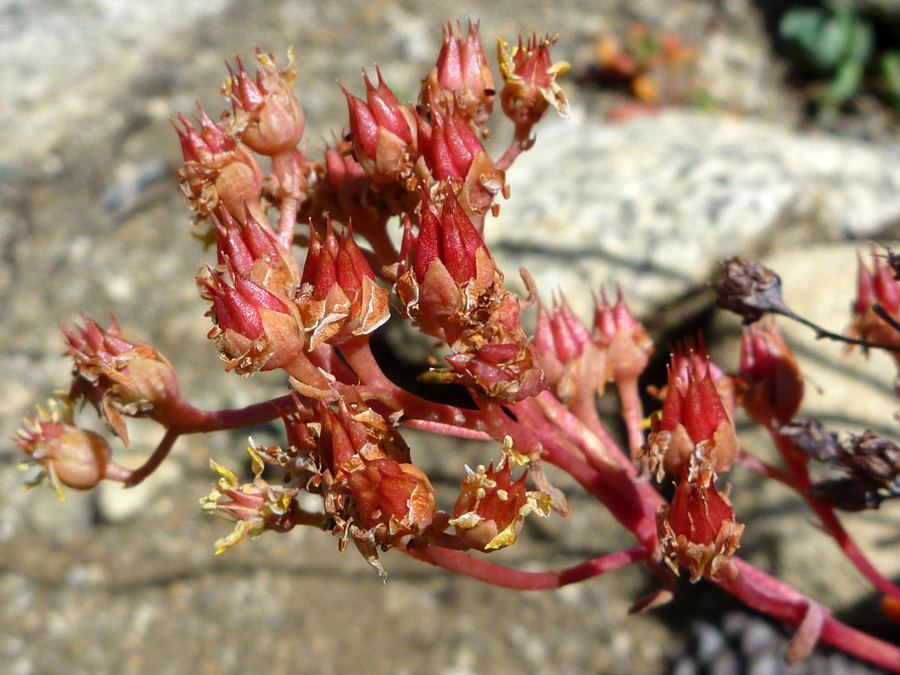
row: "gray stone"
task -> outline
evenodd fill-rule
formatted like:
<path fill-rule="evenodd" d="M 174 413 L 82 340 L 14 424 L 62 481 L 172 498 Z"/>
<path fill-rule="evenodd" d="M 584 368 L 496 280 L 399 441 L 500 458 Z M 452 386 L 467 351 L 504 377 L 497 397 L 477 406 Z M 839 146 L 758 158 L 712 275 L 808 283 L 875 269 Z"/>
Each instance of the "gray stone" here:
<path fill-rule="evenodd" d="M 588 317 L 592 291 L 621 285 L 633 310 L 640 314 L 671 301 L 707 282 L 719 259 L 771 245 L 771 239 L 812 220 L 813 240 L 870 237 L 900 217 L 900 153 L 860 142 L 815 134 L 803 134 L 777 125 L 732 117 L 673 110 L 618 125 L 601 125 L 574 114 L 572 119 L 551 119 L 539 128 L 535 148 L 519 158 L 507 176 L 513 194 L 495 222 L 487 221 L 487 242 L 511 281 L 518 266 L 526 266 L 545 295 L 562 288 L 578 313 Z"/>

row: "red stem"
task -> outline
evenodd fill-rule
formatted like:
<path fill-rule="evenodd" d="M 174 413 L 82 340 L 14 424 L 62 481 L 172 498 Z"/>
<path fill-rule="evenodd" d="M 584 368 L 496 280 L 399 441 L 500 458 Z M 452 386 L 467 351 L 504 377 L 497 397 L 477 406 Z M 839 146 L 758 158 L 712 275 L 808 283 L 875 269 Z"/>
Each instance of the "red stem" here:
<path fill-rule="evenodd" d="M 580 582 L 629 565 L 648 557 L 648 552 L 643 546 L 613 553 L 586 561 L 570 568 L 541 572 L 528 572 L 499 565 L 471 555 L 465 552 L 439 546 L 423 541 L 414 541 L 404 552 L 417 559 L 448 570 L 503 588 L 527 591 L 556 589 L 569 584 Z"/>

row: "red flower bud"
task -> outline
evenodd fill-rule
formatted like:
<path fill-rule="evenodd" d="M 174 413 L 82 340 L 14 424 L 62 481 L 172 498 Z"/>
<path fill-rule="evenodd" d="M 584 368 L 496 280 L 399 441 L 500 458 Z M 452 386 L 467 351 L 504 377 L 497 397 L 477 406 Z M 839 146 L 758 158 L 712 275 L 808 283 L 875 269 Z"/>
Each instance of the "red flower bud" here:
<path fill-rule="evenodd" d="M 301 140 L 305 125 L 302 107 L 292 92 L 296 79 L 296 65 L 292 50 L 288 51 L 290 62 L 287 68 L 280 70 L 276 68 L 273 57 L 261 53 L 257 47 L 257 59 L 259 66 L 255 83 L 236 55 L 237 73 L 226 63 L 230 76 L 222 93 L 232 99 L 234 117 L 231 128 L 232 133 L 253 150 L 263 155 L 272 156 L 293 150 Z"/>
<path fill-rule="evenodd" d="M 354 501 L 359 526 L 371 532 L 380 546 L 396 546 L 405 539 L 419 535 L 431 525 L 435 509 L 435 491 L 426 475 L 417 467 L 409 463 L 400 463 L 387 458 L 364 459 L 360 469 L 350 474 L 348 478 L 348 487 Z"/>
<path fill-rule="evenodd" d="M 802 403 L 804 392 L 804 383 L 795 358 L 783 341 L 774 320 L 764 319 L 743 330 L 741 344 L 739 377 L 742 391 L 742 404 L 752 419 L 761 425 L 768 426 L 773 424 L 784 425 L 791 421 Z"/>
<path fill-rule="evenodd" d="M 892 345 L 900 347 L 900 332 L 875 313 L 874 308 L 877 303 L 895 320 L 900 320 L 900 283 L 894 277 L 894 273 L 890 266 L 885 264 L 882 258 L 872 250 L 874 272 L 870 270 L 858 256 L 858 294 L 853 306 L 854 314 L 848 333 L 850 337 L 874 343 Z M 893 353 L 894 357 L 900 362 L 900 355 Z"/>
<path fill-rule="evenodd" d="M 235 369 L 245 376 L 261 370 L 271 370 L 283 367 L 292 362 L 305 345 L 296 311 L 287 299 L 250 280 L 235 269 L 230 260 L 226 258 L 226 270 L 234 285 L 229 285 L 218 272 L 207 266 L 197 277 L 197 283 L 204 291 L 203 295 L 214 302 L 208 314 L 216 325 L 207 336 L 214 340 L 223 360 L 228 363 L 227 370 Z"/>
<path fill-rule="evenodd" d="M 463 37 L 462 27 L 457 23 L 457 33 L 454 34 L 452 24 L 448 23 L 443 30 L 443 44 L 436 63 L 423 83 L 421 98 L 423 104 L 431 110 L 439 108 L 447 109 L 455 102 L 464 118 L 480 128 L 486 123 L 492 111 L 495 92 L 491 72 L 479 40 L 479 25 L 469 22 L 467 36 Z"/>
<path fill-rule="evenodd" d="M 726 494 L 718 493 L 714 482 L 690 482 L 686 473 L 677 488 L 671 506 L 660 506 L 657 512 L 657 529 L 664 561 L 677 576 L 680 566 L 690 569 L 692 583 L 697 581 L 708 570 L 712 578 L 723 579 L 731 578 L 735 572 L 730 563 L 731 557 L 738 547 L 744 526 L 736 523 L 734 509 Z"/>
<path fill-rule="evenodd" d="M 738 451 L 738 441 L 732 420 L 712 380 L 709 365 L 704 368 L 689 367 L 686 381 L 679 376 L 675 367 L 670 366 L 663 410 L 651 416 L 651 433 L 638 456 L 647 470 L 661 480 L 664 471 L 677 476 L 687 469 L 696 470 L 698 466 L 707 467 L 713 472 L 728 471 Z"/>
<path fill-rule="evenodd" d="M 243 276 L 277 295 L 285 295 L 293 291 L 300 283 L 300 270 L 296 260 L 291 253 L 279 244 L 267 221 L 264 225 L 249 216 L 243 225 L 237 222 L 228 211 L 222 211 L 220 220 L 213 216 L 216 227 L 217 260 L 220 267 L 225 268 L 228 260 L 239 275 Z"/>
<path fill-rule="evenodd" d="M 177 172 L 183 197 L 197 214 L 196 218 L 201 221 L 207 218 L 220 204 L 242 223 L 251 212 L 261 222 L 265 217 L 258 204 L 262 191 L 263 173 L 258 161 L 250 148 L 231 137 L 198 106 L 200 114 L 200 132 L 196 131 L 184 115 L 179 115 L 184 131 L 173 125 L 179 136 L 185 160 L 185 167 Z"/>
<path fill-rule="evenodd" d="M 390 314 L 388 292 L 377 284 L 373 271 L 354 239 L 351 226 L 338 241 L 328 220 L 324 242 L 310 224 L 310 245 L 301 280 L 300 294 L 296 301 L 304 330 L 309 336 L 309 349 L 313 350 L 324 342 L 337 343 L 351 336 L 368 335 L 387 320 Z"/>

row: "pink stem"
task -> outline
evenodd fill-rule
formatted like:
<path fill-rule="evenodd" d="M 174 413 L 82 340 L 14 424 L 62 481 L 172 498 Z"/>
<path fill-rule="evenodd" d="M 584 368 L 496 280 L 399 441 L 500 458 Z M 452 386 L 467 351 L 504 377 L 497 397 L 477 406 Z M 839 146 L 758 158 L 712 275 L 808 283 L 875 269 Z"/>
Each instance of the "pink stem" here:
<path fill-rule="evenodd" d="M 630 378 L 623 381 L 616 380 L 616 383 L 622 405 L 622 417 L 626 426 L 629 442 L 631 457 L 635 457 L 637 452 L 644 444 L 644 433 L 641 427 L 644 417 L 637 378 Z"/>
<path fill-rule="evenodd" d="M 583 581 L 626 566 L 647 558 L 648 552 L 645 548 L 639 547 L 617 552 L 586 561 L 573 567 L 560 570 L 540 572 L 529 572 L 498 565 L 464 552 L 439 546 L 423 541 L 415 541 L 404 552 L 413 557 L 436 566 L 480 580 L 499 587 L 526 591 L 555 589 L 566 585 Z"/>
<path fill-rule="evenodd" d="M 608 445 L 601 439 L 571 411 L 564 406 L 550 391 L 544 391 L 535 398 L 547 418 L 565 434 L 584 454 L 589 463 L 600 471 L 599 466 L 612 466 L 626 471 L 629 475 L 636 476 L 637 472 L 630 460 L 626 457 L 615 443 Z"/>

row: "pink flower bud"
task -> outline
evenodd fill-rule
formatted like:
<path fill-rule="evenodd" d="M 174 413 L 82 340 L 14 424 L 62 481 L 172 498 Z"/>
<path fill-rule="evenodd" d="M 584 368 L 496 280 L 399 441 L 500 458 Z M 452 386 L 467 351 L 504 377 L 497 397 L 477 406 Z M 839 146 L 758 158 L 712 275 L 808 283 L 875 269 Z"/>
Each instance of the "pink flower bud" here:
<path fill-rule="evenodd" d="M 768 426 L 773 424 L 782 425 L 789 423 L 797 412 L 802 402 L 804 393 L 804 383 L 795 358 L 784 342 L 773 320 L 764 319 L 743 330 L 741 344 L 739 378 L 742 391 L 741 401 L 751 418 L 761 425 Z"/>
<path fill-rule="evenodd" d="M 262 191 L 263 173 L 258 161 L 250 148 L 231 137 L 198 106 L 200 114 L 200 132 L 196 131 L 184 115 L 179 115 L 184 131 L 173 124 L 180 139 L 186 166 L 177 172 L 181 185 L 181 193 L 192 209 L 197 212 L 197 220 L 205 220 L 220 204 L 242 223 L 252 211 L 257 220 L 264 220 L 264 215 L 259 209 L 259 201 Z"/>
<path fill-rule="evenodd" d="M 620 382 L 639 377 L 646 368 L 653 350 L 652 342 L 643 326 L 632 314 L 625 303 L 621 290 L 617 290 L 616 304 L 611 306 L 606 297 L 605 291 L 601 290 L 600 300 L 595 299 L 595 317 L 593 335 L 595 343 L 607 351 L 608 373 L 609 380 Z"/>
<path fill-rule="evenodd" d="M 423 82 L 421 101 L 429 110 L 448 109 L 455 104 L 463 118 L 477 127 L 483 126 L 491 115 L 495 93 L 491 72 L 479 40 L 479 26 L 470 22 L 466 37 L 458 23 L 456 35 L 450 22 L 443 30 L 443 44 L 436 64 Z"/>
<path fill-rule="evenodd" d="M 230 74 L 222 93 L 232 99 L 234 117 L 231 128 L 232 133 L 249 147 L 262 155 L 273 156 L 293 150 L 301 140 L 305 125 L 303 110 L 292 91 L 296 80 L 296 66 L 292 49 L 289 53 L 290 62 L 287 68 L 280 70 L 276 68 L 273 56 L 262 54 L 257 47 L 257 59 L 259 66 L 255 83 L 236 55 L 237 73 L 226 63 Z"/>
<path fill-rule="evenodd" d="M 114 317 L 106 330 L 83 315 L 84 327 L 64 327 L 62 331 L 67 341 L 66 355 L 75 361 L 75 376 L 69 396 L 74 401 L 85 399 L 91 403 L 103 417 L 111 432 L 129 444 L 127 429 L 123 417 L 151 417 L 164 422 L 169 414 L 173 414 L 182 402 L 174 369 L 169 361 L 152 346 L 143 342 L 125 340 Z"/>
<path fill-rule="evenodd" d="M 226 282 L 218 272 L 207 266 L 197 277 L 198 284 L 204 290 L 203 296 L 213 301 L 213 305 L 209 313 L 215 324 L 208 337 L 214 340 L 223 360 L 228 363 L 227 370 L 235 369 L 245 376 L 261 370 L 270 370 L 286 366 L 302 351 L 305 342 L 293 304 L 239 273 L 230 260 L 226 259 L 226 271 L 232 279 L 233 286 Z"/>
<path fill-rule="evenodd" d="M 376 70 L 378 77 L 378 88 L 374 87 L 364 72 L 367 100 L 363 101 L 341 88 L 347 99 L 350 116 L 350 131 L 356 158 L 368 176 L 379 182 L 395 182 L 403 169 L 411 170 L 416 150 L 415 120 L 412 111 L 406 106 L 402 106 L 383 80 L 380 71 Z"/>
<path fill-rule="evenodd" d="M 506 115 L 515 123 L 517 137 L 523 139 L 528 138 L 532 128 L 543 116 L 551 104 L 562 115 L 568 115 L 568 105 L 564 94 L 556 81 L 571 68 L 567 62 L 551 63 L 549 49 L 559 37 L 553 34 L 540 41 L 534 35 L 524 47 L 520 36 L 518 46 L 511 51 L 507 43 L 498 39 L 498 56 L 500 71 L 505 83 L 501 93 L 501 104 Z"/>
<path fill-rule="evenodd" d="M 534 347 L 549 383 L 561 400 L 568 401 L 580 393 L 594 394 L 602 389 L 607 379 L 607 353 L 594 343 L 587 329 L 574 313 L 564 298 L 560 297 L 559 301 L 555 302 L 552 317 L 540 304 L 534 340 Z"/>
<path fill-rule="evenodd" d="M 47 478 L 60 497 L 64 498 L 62 486 L 83 490 L 91 489 L 104 479 L 124 481 L 130 473 L 111 460 L 112 452 L 106 440 L 101 436 L 74 426 L 71 402 L 50 400 L 50 412 L 38 406 L 38 415 L 29 415 L 13 439 L 29 456 L 30 460 L 41 468 L 41 472 L 28 486 L 33 486 Z"/>

